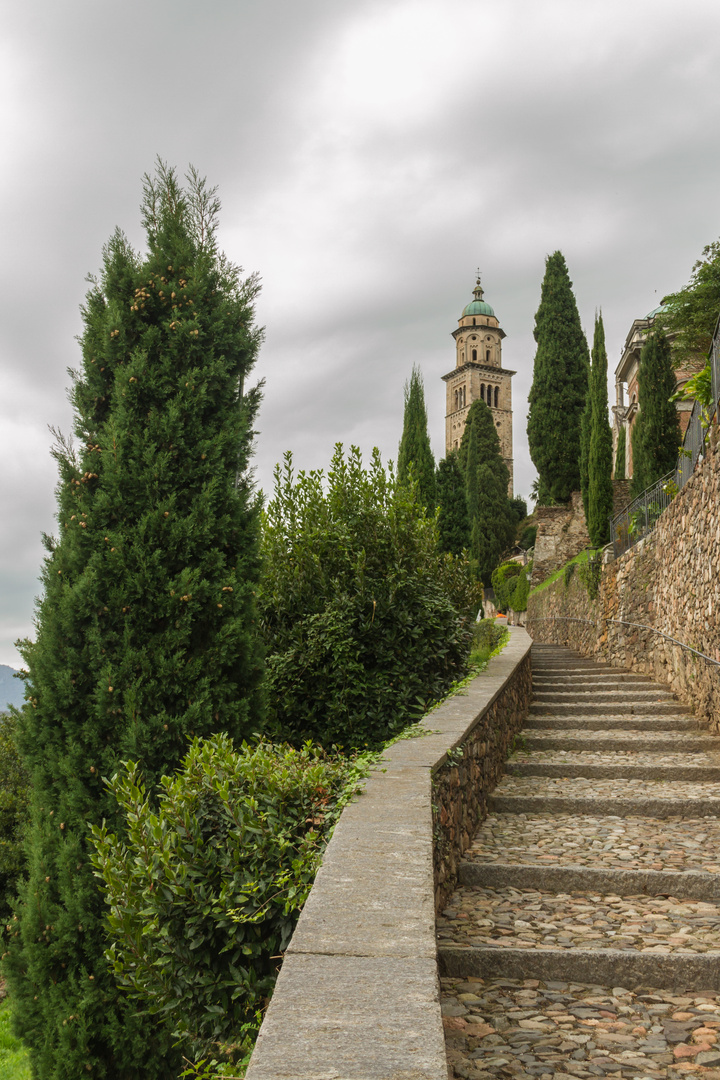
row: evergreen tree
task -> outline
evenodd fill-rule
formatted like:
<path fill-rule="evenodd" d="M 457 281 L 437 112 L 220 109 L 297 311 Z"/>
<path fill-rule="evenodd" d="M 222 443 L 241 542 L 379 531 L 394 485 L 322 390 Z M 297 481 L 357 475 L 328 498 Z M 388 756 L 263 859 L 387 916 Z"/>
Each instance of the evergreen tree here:
<path fill-rule="evenodd" d="M 612 436 L 608 416 L 607 369 L 607 357 L 603 322 L 601 314 L 596 316 L 593 342 L 589 397 L 591 404 L 590 438 L 588 456 L 588 509 L 587 524 L 592 546 L 599 547 L 609 540 L 609 519 L 613 509 L 612 468 Z"/>
<path fill-rule="evenodd" d="M 261 663 L 254 625 L 254 591 L 258 574 L 258 510 L 247 473 L 259 389 L 242 392 L 262 335 L 252 324 L 257 280 L 247 279 L 218 252 L 215 233 L 219 201 L 192 169 L 184 190 L 173 171 L 159 162 L 156 176 L 145 177 L 143 210 L 148 252 L 141 258 L 118 230 L 105 248 L 102 275 L 92 282 L 83 311 L 82 364 L 72 391 L 78 449 L 60 438 L 54 453 L 59 465 L 58 540 L 48 539 L 35 643 L 24 642 L 22 652 L 28 669 L 26 703 L 19 717 L 19 744 L 32 781 L 31 823 L 28 841 L 29 874 L 10 933 L 10 953 L 5 962 L 19 1031 L 29 1047 L 36 1080 L 73 1080 L 85 1076 L 122 1080 L 150 1080 L 176 1076 L 179 1052 L 171 1046 L 166 1029 L 119 995 L 105 956 L 104 901 L 88 860 L 90 822 L 122 834 L 121 812 L 102 779 L 113 775 L 124 758 L 138 761 L 149 789 L 181 763 L 191 738 L 224 730 L 238 741 L 262 726 Z"/>
<path fill-rule="evenodd" d="M 439 550 L 458 556 L 469 546 L 469 536 L 470 530 L 464 477 L 459 464 L 457 452 L 452 452 L 439 462 L 436 474 L 436 485 L 438 513 Z"/>
<path fill-rule="evenodd" d="M 414 364 L 409 382 L 404 385 L 404 416 L 403 431 L 398 453 L 398 477 L 401 482 L 407 481 L 412 463 L 414 477 L 417 483 L 419 499 L 430 514 L 434 511 L 436 499 L 435 465 L 427 429 L 427 418 L 422 377 L 419 368 Z"/>
<path fill-rule="evenodd" d="M 537 349 L 534 362 L 533 383 L 530 393 L 527 432 L 531 456 L 539 475 L 539 493 L 558 501 L 568 501 L 572 492 L 580 488 L 581 421 L 586 402 L 588 385 L 588 351 L 564 257 L 558 250 L 547 259 L 540 304 L 536 315 L 534 333 Z"/>
<path fill-rule="evenodd" d="M 632 430 L 633 475 L 630 495 L 634 497 L 676 467 L 680 437 L 678 416 L 674 403 L 669 400 L 676 386 L 669 341 L 660 329 L 649 334 L 641 352 L 638 373 L 638 415 Z"/>
<path fill-rule="evenodd" d="M 663 307 L 656 316 L 656 323 L 672 340 L 673 362 L 675 366 L 687 369 L 702 367 L 709 351 L 720 310 L 720 240 L 716 240 L 703 249 L 701 258 L 694 264 L 689 282 L 684 288 L 663 298 Z"/>
<path fill-rule="evenodd" d="M 585 407 L 582 414 L 580 432 L 580 486 L 586 522 L 589 516 L 589 465 L 590 443 L 592 423 L 592 396 L 590 388 L 592 377 L 590 372 L 588 391 Z"/>
<path fill-rule="evenodd" d="M 513 542 L 516 524 L 508 496 L 509 472 L 500 452 L 500 444 L 491 411 L 482 399 L 476 399 L 469 408 L 459 452 L 459 459 L 465 475 L 470 533 L 470 554 L 481 578 L 487 583 L 503 551 Z"/>
<path fill-rule="evenodd" d="M 626 476 L 626 428 L 623 423 L 619 428 L 615 457 L 615 479 L 624 480 Z"/>

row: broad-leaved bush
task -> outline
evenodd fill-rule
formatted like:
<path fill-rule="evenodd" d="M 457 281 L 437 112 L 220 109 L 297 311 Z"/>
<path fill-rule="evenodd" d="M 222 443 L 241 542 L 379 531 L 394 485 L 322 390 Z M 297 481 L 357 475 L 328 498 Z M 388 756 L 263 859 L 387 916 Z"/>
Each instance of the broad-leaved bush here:
<path fill-rule="evenodd" d="M 436 523 L 417 499 L 415 485 L 398 483 L 391 467 L 386 471 L 375 449 L 367 469 L 356 446 L 346 456 L 338 443 L 327 475 L 321 470 L 295 475 L 290 453 L 276 470 L 274 495 L 264 514 L 262 540 L 264 563 L 259 602 L 266 652 L 269 723 L 280 737 L 298 745 L 309 738 L 326 746 L 375 747 L 416 720 L 466 672 L 473 622 L 481 604 L 481 589 L 472 579 L 467 560 L 438 552 Z"/>

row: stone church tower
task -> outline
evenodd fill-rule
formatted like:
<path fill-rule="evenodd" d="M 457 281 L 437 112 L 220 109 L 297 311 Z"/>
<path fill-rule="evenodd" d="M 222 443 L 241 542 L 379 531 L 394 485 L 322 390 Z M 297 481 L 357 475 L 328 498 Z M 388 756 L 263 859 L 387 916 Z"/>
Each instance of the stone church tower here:
<path fill-rule="evenodd" d="M 483 300 L 483 291 L 479 276 L 473 291 L 474 300 L 465 307 L 459 320 L 458 327 L 452 334 L 456 342 L 456 367 L 442 378 L 446 383 L 446 454 L 459 448 L 469 407 L 474 400 L 481 398 L 490 407 L 497 429 L 502 454 L 510 473 L 509 496 L 513 497 L 512 400 L 511 379 L 515 372 L 502 368 L 502 339 L 506 336 L 499 323 L 491 306 Z"/>

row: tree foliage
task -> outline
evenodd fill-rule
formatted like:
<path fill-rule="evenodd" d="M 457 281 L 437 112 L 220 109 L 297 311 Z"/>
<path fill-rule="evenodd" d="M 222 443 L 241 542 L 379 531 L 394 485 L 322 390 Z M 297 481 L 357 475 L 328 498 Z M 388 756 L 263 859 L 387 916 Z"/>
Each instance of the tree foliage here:
<path fill-rule="evenodd" d="M 104 249 L 102 274 L 91 285 L 83 311 L 82 364 L 72 388 L 78 449 L 60 438 L 55 454 L 59 467 L 58 540 L 48 542 L 35 642 L 21 646 L 28 669 L 26 702 L 19 720 L 19 745 L 32 782 L 29 877 L 12 927 L 6 969 L 14 998 L 18 1030 L 29 1046 L 34 1077 L 46 1080 L 89 1075 L 147 1080 L 174 1075 L 175 1059 L 163 1023 L 149 1023 L 118 992 L 104 957 L 103 900 L 89 862 L 89 822 L 122 828 L 117 805 L 101 779 L 114 774 L 121 759 L 137 759 L 150 786 L 182 761 L 190 737 L 222 730 L 239 739 L 262 724 L 261 657 L 255 626 L 254 594 L 259 573 L 258 513 L 247 476 L 258 390 L 242 391 L 262 337 L 252 324 L 257 282 L 226 261 L 216 244 L 218 199 L 193 170 L 184 190 L 173 171 L 160 164 L 154 177 L 145 177 L 143 215 L 148 252 L 137 255 L 118 230 Z"/>
<path fill-rule="evenodd" d="M 612 468 L 612 435 L 609 423 L 607 380 L 607 357 L 602 316 L 597 314 L 595 322 L 589 392 L 591 406 L 590 419 L 590 436 L 588 454 L 588 512 L 587 523 L 591 544 L 598 548 L 609 540 L 609 519 L 613 509 Z"/>
<path fill-rule="evenodd" d="M 510 608 L 516 612 L 523 612 L 527 610 L 527 606 L 530 589 L 530 582 L 528 578 L 528 567 L 523 567 L 521 572 L 516 579 L 516 584 L 510 600 Z"/>
<path fill-rule="evenodd" d="M 459 557 L 469 546 L 469 518 L 464 476 L 459 463 L 457 452 L 453 451 L 438 463 L 436 474 L 436 491 L 437 495 L 439 550 Z"/>
<path fill-rule="evenodd" d="M 580 489 L 581 421 L 586 402 L 588 385 L 588 350 L 564 257 L 557 251 L 547 258 L 540 303 L 535 320 L 534 336 L 537 344 L 529 403 L 527 431 L 531 456 L 539 475 L 539 488 L 541 499 L 548 496 L 557 501 L 567 501 L 574 490 Z"/>
<path fill-rule="evenodd" d="M 399 446 L 397 472 L 400 482 L 407 483 L 411 468 L 417 485 L 417 492 L 422 505 L 431 513 L 435 510 L 436 500 L 435 464 L 427 429 L 427 413 L 425 403 L 422 376 L 418 367 L 414 365 L 409 382 L 404 385 L 404 415 L 403 432 Z"/>
<path fill-rule="evenodd" d="M 649 334 L 641 352 L 638 371 L 638 415 L 632 427 L 632 457 L 633 471 L 631 494 L 634 498 L 676 466 L 680 439 L 679 421 L 674 403 L 670 400 L 675 390 L 676 382 L 669 342 L 662 330 L 655 330 Z"/>
<path fill-rule="evenodd" d="M 465 671 L 472 623 L 482 599 L 464 561 L 438 552 L 437 527 L 417 500 L 413 485 L 402 484 L 384 468 L 376 449 L 367 470 L 356 446 L 346 456 L 338 443 L 327 475 L 320 471 L 295 474 L 290 453 L 276 470 L 274 494 L 263 520 L 264 569 L 260 597 L 262 623 L 267 645 L 268 696 L 273 731 L 297 746 L 307 739 L 347 747 L 378 745 L 416 719 Z"/>
<path fill-rule="evenodd" d="M 517 585 L 518 576 L 524 574 L 524 568 L 519 562 L 508 561 L 495 568 L 492 573 L 491 580 L 495 598 L 495 606 L 499 612 L 507 612 L 511 606 L 511 600 Z"/>
<path fill-rule="evenodd" d="M 470 405 L 459 451 L 459 459 L 464 472 L 470 525 L 470 556 L 479 578 L 487 583 L 502 554 L 512 542 L 515 534 L 516 522 L 508 496 L 509 472 L 500 452 L 500 443 L 491 411 L 482 399 L 477 399 Z"/>
<path fill-rule="evenodd" d="M 126 763 L 107 784 L 121 811 L 124 829 L 115 835 L 105 825 L 92 827 L 95 849 L 92 860 L 105 891 L 109 945 L 106 954 L 117 981 L 142 1012 L 168 1021 L 188 1055 L 233 1056 L 232 1045 L 243 1051 L 243 1034 L 255 1031 L 275 981 L 278 955 L 286 948 L 311 885 L 332 828 L 363 771 L 362 764 L 307 745 L 299 749 L 264 742 L 236 749 L 225 734 L 205 740 L 195 739 L 178 772 L 161 778 L 157 797 L 149 799 L 138 763 Z"/>
<path fill-rule="evenodd" d="M 626 478 L 626 428 L 625 424 L 621 424 L 618 435 L 615 457 L 615 479 L 622 480 Z"/>
<path fill-rule="evenodd" d="M 694 264 L 689 282 L 683 289 L 664 297 L 662 302 L 665 308 L 656 315 L 656 324 L 672 341 L 674 367 L 691 368 L 702 365 L 711 345 L 712 337 L 720 312 L 720 239 L 705 247 L 699 260 Z"/>
<path fill-rule="evenodd" d="M 19 878 L 25 870 L 26 864 L 23 842 L 29 812 L 29 777 L 17 751 L 16 740 L 17 714 L 0 715 L 0 916 L 5 924 L 11 912 L 11 904 Z"/>

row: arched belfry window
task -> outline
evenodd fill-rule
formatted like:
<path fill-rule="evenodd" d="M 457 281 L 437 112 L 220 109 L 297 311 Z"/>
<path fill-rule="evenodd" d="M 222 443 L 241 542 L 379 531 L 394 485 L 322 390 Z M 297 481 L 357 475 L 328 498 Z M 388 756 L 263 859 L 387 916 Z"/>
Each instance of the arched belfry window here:
<path fill-rule="evenodd" d="M 494 405 L 496 409 L 498 407 L 499 395 L 499 387 L 495 385 L 494 392 Z"/>
<path fill-rule="evenodd" d="M 485 401 L 485 385 L 481 383 L 480 388 L 480 395 L 482 400 Z"/>
<path fill-rule="evenodd" d="M 472 351 L 472 360 L 473 362 L 477 362 L 477 349 L 473 348 Z"/>
<path fill-rule="evenodd" d="M 457 389 L 456 389 L 454 395 L 455 405 L 455 409 L 457 412 L 459 405 L 459 394 Z"/>
<path fill-rule="evenodd" d="M 476 324 L 476 320 L 477 319 L 473 318 L 472 323 L 473 326 L 477 325 Z"/>
<path fill-rule="evenodd" d="M 487 349 L 486 352 L 486 363 L 488 364 L 490 363 L 490 359 L 491 353 L 489 349 Z"/>

